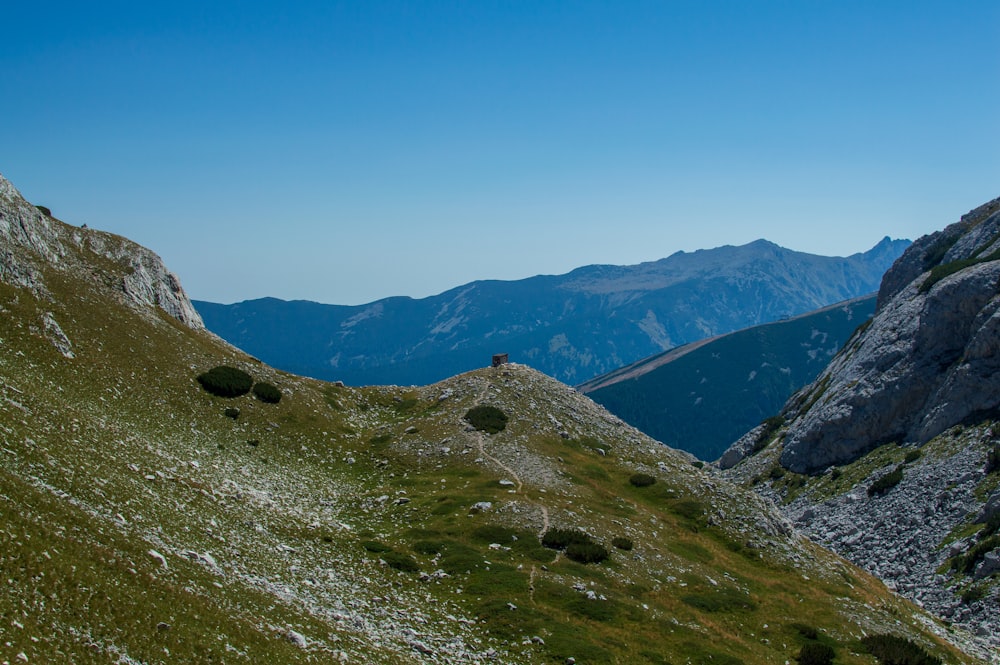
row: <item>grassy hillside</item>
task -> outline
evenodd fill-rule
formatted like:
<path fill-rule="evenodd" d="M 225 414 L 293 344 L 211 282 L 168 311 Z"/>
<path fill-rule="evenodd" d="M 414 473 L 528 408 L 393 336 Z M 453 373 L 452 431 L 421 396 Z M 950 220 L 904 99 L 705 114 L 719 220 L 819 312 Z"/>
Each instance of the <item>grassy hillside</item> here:
<path fill-rule="evenodd" d="M 522 366 L 477 370 L 425 388 L 349 388 L 281 373 L 156 309 L 124 301 L 117 287 L 129 268 L 92 252 L 84 240 L 56 266 L 43 266 L 44 293 L 0 282 L 0 568 L 0 662 L 282 662 L 418 663 L 429 662 L 578 663 L 770 663 L 791 661 L 808 643 L 832 644 L 839 663 L 874 663 L 859 640 L 868 633 L 898 633 L 953 663 L 965 658 L 940 638 L 949 632 L 859 570 L 793 534 L 767 503 L 691 466 L 685 457 L 655 443 L 566 386 Z M 229 399 L 209 395 L 195 378 L 218 364 L 236 367 L 282 391 L 276 405 L 248 395 Z M 580 563 L 580 551 L 544 548 L 541 537 L 554 528 L 583 530 L 610 555 L 602 563 Z M 503 429 L 488 435 L 465 419 L 473 406 L 498 408 L 507 418 Z"/>
<path fill-rule="evenodd" d="M 627 422 L 668 445 L 685 450 L 704 460 L 716 460 L 734 440 L 776 412 L 794 392 L 814 379 L 860 324 L 870 318 L 875 308 L 875 295 L 843 303 L 792 319 L 754 327 L 662 354 L 596 379 L 581 386 L 581 390 Z"/>

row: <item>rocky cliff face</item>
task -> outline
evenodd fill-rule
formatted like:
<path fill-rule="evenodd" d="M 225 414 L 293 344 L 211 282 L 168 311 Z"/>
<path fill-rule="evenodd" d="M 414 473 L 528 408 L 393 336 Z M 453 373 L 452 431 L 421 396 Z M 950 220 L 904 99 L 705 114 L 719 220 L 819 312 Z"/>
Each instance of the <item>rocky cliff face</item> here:
<path fill-rule="evenodd" d="M 205 328 L 202 320 L 174 274 L 169 271 L 155 253 L 124 238 L 95 230 L 73 227 L 57 220 L 25 200 L 13 185 L 0 174 L 0 280 L 16 286 L 29 288 L 35 295 L 52 298 L 45 276 L 46 270 L 57 270 L 77 279 L 110 278 L 125 301 L 140 308 L 158 307 L 187 326 L 198 329 Z M 98 275 L 88 266 L 91 258 L 81 254 L 88 254 L 109 260 L 116 266 L 118 275 Z"/>
<path fill-rule="evenodd" d="M 785 406 L 784 415 L 791 422 L 783 439 L 782 466 L 799 473 L 814 473 L 832 465 L 847 463 L 880 444 L 891 441 L 922 444 L 954 424 L 992 414 L 1000 403 L 1000 298 L 1000 262 L 996 253 L 1000 243 L 1000 199 L 977 209 L 943 231 L 917 241 L 887 274 L 880 291 L 878 309 L 870 327 L 855 337 L 811 386 L 803 390 Z"/>
<path fill-rule="evenodd" d="M 943 230 L 917 240 L 888 271 L 880 288 L 876 313 L 869 326 L 859 329 L 816 381 L 792 397 L 781 412 L 785 422 L 779 429 L 758 427 L 734 444 L 718 462 L 730 478 L 751 485 L 777 502 L 800 531 L 883 579 L 888 585 L 947 620 L 976 632 L 996 663 L 1000 657 L 1000 517 L 1000 428 L 995 424 L 1000 408 L 1000 203 L 999 198 L 976 209 Z"/>

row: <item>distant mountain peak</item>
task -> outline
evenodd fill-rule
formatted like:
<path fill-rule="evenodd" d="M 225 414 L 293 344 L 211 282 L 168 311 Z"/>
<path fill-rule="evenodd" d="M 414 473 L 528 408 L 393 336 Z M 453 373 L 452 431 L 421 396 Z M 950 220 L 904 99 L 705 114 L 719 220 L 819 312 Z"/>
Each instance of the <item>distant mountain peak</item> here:
<path fill-rule="evenodd" d="M 886 269 L 905 247 L 905 241 L 893 241 L 877 250 L 848 257 L 823 257 L 793 251 L 762 239 L 749 244 L 675 253 L 663 259 L 628 266 L 588 265 L 558 276 L 547 275 L 514 281 L 478 281 L 423 299 L 388 298 L 379 301 L 380 317 L 365 314 L 375 303 L 352 307 L 267 300 L 228 305 L 200 302 L 196 304 L 210 329 L 259 358 L 283 368 L 316 377 L 359 385 L 370 383 L 423 384 L 478 367 L 498 349 L 572 385 L 682 344 L 802 313 L 875 292 Z"/>

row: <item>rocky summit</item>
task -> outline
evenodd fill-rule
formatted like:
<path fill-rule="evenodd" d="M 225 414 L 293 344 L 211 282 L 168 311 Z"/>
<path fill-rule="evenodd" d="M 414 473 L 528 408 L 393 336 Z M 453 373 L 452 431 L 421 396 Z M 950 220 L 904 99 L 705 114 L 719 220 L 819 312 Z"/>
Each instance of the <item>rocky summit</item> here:
<path fill-rule="evenodd" d="M 774 499 L 799 529 L 885 580 L 891 586 L 946 619 L 974 631 L 995 659 L 1000 643 L 1000 557 L 1000 495 L 1000 426 L 995 422 L 1000 411 L 1000 291 L 1000 202 L 998 198 L 968 213 L 957 222 L 914 243 L 887 273 L 880 289 L 876 313 L 870 324 L 857 332 L 817 379 L 790 399 L 779 416 L 738 440 L 718 461 L 729 476 Z"/>
<path fill-rule="evenodd" d="M 453 663 L 784 663 L 820 651 L 841 663 L 871 665 L 880 645 L 900 643 L 936 662 L 976 662 L 972 638 L 891 592 L 874 577 L 800 536 L 769 502 L 693 464 L 689 456 L 659 445 L 573 389 L 521 364 L 482 368 L 421 388 L 347 386 L 285 374 L 234 348 L 198 326 L 175 279 L 141 247 L 97 230 L 73 228 L 26 204 L 6 182 L 0 212 L 4 272 L 0 276 L 0 589 L 0 662 Z"/>

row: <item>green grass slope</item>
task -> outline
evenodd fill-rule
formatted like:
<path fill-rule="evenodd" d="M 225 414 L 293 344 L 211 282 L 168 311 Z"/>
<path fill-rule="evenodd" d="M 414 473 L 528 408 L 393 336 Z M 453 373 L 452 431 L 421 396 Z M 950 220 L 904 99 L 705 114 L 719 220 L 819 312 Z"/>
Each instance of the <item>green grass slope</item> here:
<path fill-rule="evenodd" d="M 596 379 L 580 387 L 587 395 L 629 423 L 658 440 L 691 453 L 703 460 L 716 460 L 734 440 L 776 412 L 794 392 L 814 379 L 860 324 L 870 318 L 876 308 L 873 295 L 843 303 L 787 320 L 746 329 L 659 355 Z"/>
<path fill-rule="evenodd" d="M 968 660 L 942 639 L 948 632 L 866 574 L 791 533 L 770 506 L 752 494 L 690 466 L 685 457 L 645 437 L 570 388 L 521 365 L 479 370 L 424 388 L 349 388 L 281 373 L 152 307 L 139 310 L 115 289 L 128 268 L 90 254 L 85 242 L 58 264 L 40 267 L 45 292 L 0 282 L 0 588 L 0 662 L 250 663 L 273 662 L 429 663 L 433 662 L 580 663 L 782 663 L 817 640 L 835 647 L 837 663 L 874 663 L 860 639 L 876 632 L 902 635 L 952 663 Z M 251 393 L 227 400 L 204 391 L 195 377 L 220 364 L 236 367 L 282 391 L 279 403 L 262 402 Z M 543 548 L 540 537 L 550 528 L 581 529 L 611 554 L 603 563 L 580 564 L 570 552 Z M 476 406 L 492 406 L 508 417 L 502 429 L 487 435 L 464 418 Z M 638 472 L 654 478 L 652 484 L 631 481 Z"/>

